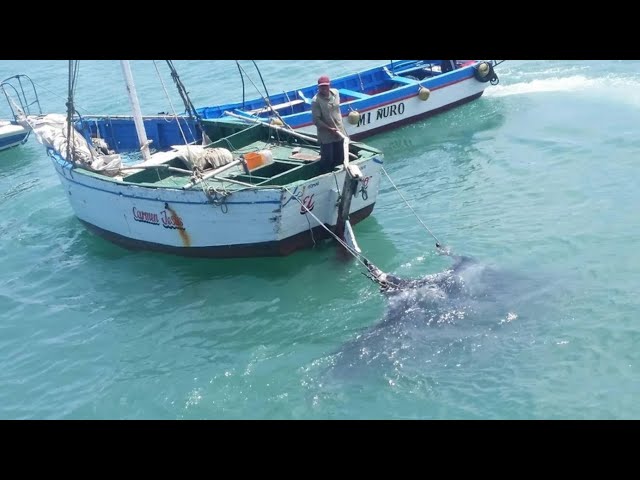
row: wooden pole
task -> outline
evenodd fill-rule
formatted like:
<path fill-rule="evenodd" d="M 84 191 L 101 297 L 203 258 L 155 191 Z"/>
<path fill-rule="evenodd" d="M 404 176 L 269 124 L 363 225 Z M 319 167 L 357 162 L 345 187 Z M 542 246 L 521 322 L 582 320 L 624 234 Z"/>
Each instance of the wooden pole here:
<path fill-rule="evenodd" d="M 121 64 L 126 83 L 127 91 L 134 118 L 134 121 L 138 137 L 142 154 L 145 161 L 150 159 L 149 142 L 146 136 L 142 115 L 131 71 L 131 68 L 128 60 L 121 60 Z"/>
<path fill-rule="evenodd" d="M 344 238 L 345 233 L 346 223 L 349 219 L 350 208 L 351 200 L 356 190 L 359 181 L 359 177 L 353 174 L 350 168 L 348 157 L 349 145 L 349 138 L 344 135 L 338 130 L 339 135 L 343 138 L 344 153 L 343 160 L 343 164 L 345 173 L 345 177 L 339 207 L 335 234 L 342 240 L 346 239 Z"/>

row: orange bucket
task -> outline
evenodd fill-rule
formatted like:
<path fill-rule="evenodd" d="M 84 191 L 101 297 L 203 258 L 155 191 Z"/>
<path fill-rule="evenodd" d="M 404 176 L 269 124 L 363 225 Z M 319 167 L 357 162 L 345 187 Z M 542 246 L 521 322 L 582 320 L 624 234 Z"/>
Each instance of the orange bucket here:
<path fill-rule="evenodd" d="M 249 170 L 253 170 L 260 167 L 273 162 L 272 152 L 269 150 L 260 150 L 262 151 L 245 153 L 244 155 L 244 159 Z"/>

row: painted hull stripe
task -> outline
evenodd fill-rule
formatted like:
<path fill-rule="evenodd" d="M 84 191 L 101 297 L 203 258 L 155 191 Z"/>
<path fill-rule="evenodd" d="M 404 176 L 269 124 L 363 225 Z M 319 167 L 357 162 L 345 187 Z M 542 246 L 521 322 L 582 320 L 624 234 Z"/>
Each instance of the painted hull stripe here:
<path fill-rule="evenodd" d="M 406 119 L 415 119 L 427 115 L 434 114 L 465 102 L 469 100 L 472 100 L 481 96 L 483 92 L 478 93 L 470 96 L 442 106 L 437 109 L 433 109 L 413 115 Z M 381 103 L 371 107 L 363 108 L 360 112 L 363 114 L 367 112 L 375 110 L 400 101 L 406 100 L 410 98 L 413 98 L 417 95 L 413 94 L 413 95 L 395 99 L 388 102 Z M 313 122 L 306 122 L 295 126 L 294 128 L 301 128 L 313 126 Z M 397 125 L 399 122 L 392 122 L 391 125 Z M 342 117 L 346 119 L 346 116 Z"/>

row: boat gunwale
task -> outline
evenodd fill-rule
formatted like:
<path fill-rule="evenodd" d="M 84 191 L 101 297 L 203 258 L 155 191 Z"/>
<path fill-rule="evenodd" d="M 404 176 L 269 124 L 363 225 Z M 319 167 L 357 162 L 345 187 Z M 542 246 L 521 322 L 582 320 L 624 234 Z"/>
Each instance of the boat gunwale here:
<path fill-rule="evenodd" d="M 74 166 L 63 158 L 60 153 L 54 149 L 49 147 L 46 152 L 60 168 L 74 173 L 69 175 L 79 174 L 99 181 L 118 186 L 127 187 L 137 187 L 152 190 L 163 190 L 175 192 L 201 192 L 199 188 L 186 189 L 181 186 L 175 186 L 161 185 L 144 182 L 132 182 L 116 177 L 114 177 L 90 170 L 81 166 Z M 293 188 L 304 183 L 318 179 L 326 175 L 333 175 L 341 173 L 344 169 L 344 165 L 339 165 L 336 169 L 326 173 L 298 180 L 280 185 L 275 184 L 271 185 L 262 185 L 258 184 L 239 188 L 231 191 L 234 193 L 252 191 L 261 191 L 270 190 L 285 191 L 289 188 Z M 351 160 L 349 163 L 353 165 L 361 165 L 370 161 L 376 161 L 382 163 L 382 160 L 377 160 L 377 156 L 383 156 L 381 151 L 372 151 L 364 148 L 360 150 L 369 151 L 366 156 Z M 294 168 L 301 168 L 309 164 L 301 162 L 300 165 Z M 225 178 L 221 176 L 218 180 L 219 183 L 225 183 Z M 216 182 L 216 178 L 206 180 Z M 286 163 L 275 159 L 274 162 Z M 180 178 L 191 178 L 181 175 Z M 267 179 L 270 180 L 278 176 L 274 176 Z M 294 169 L 283 172 L 288 173 Z M 190 184 L 185 181 L 185 185 Z M 351 142 L 355 144 L 360 142 Z M 88 188 L 94 188 L 87 185 Z"/>

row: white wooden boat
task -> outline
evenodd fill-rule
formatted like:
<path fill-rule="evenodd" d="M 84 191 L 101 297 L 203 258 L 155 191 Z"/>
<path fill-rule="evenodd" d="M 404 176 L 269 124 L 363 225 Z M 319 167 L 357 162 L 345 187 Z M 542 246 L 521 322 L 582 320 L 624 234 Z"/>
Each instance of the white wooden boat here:
<path fill-rule="evenodd" d="M 101 131 L 114 124 L 111 116 L 74 117 L 54 114 L 28 118 L 38 142 L 44 145 L 75 215 L 91 230 L 122 246 L 193 256 L 226 257 L 285 255 L 309 246 L 341 230 L 341 221 L 355 225 L 371 214 L 377 199 L 383 156 L 379 150 L 357 142 L 348 142 L 349 162 L 324 172 L 318 163 L 319 149 L 314 135 L 304 135 L 274 125 L 258 124 L 250 126 L 227 120 L 202 120 L 199 124 L 210 141 L 205 145 L 198 145 L 184 137 L 182 143 L 178 128 L 173 128 L 174 137 L 167 133 L 167 124 L 178 125 L 179 117 L 141 116 L 133 100 L 133 117 L 117 117 L 117 126 L 107 138 L 92 138 L 88 125 Z M 150 147 L 161 132 L 171 147 L 153 152 Z M 130 77 L 125 74 L 133 97 L 135 91 Z M 138 161 L 132 161 L 126 156 L 131 153 L 138 155 Z"/>

